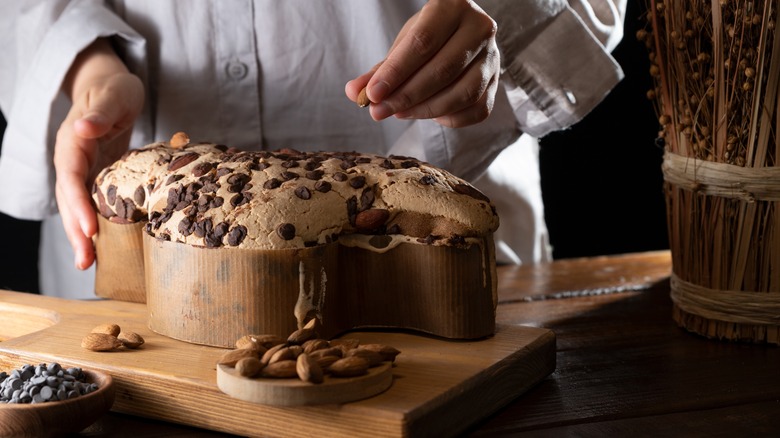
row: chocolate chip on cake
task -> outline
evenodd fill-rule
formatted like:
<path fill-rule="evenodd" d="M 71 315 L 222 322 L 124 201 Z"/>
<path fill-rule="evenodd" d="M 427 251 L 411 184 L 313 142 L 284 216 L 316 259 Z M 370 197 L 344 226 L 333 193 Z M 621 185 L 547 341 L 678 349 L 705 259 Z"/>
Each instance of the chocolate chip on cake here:
<path fill-rule="evenodd" d="M 178 181 L 182 179 L 184 176 L 179 174 L 175 174 L 168 177 L 165 184 L 168 185 L 169 185 Z"/>
<path fill-rule="evenodd" d="M 299 163 L 296 161 L 292 160 L 288 160 L 281 163 L 282 167 L 289 169 L 290 168 L 294 168 L 299 166 Z"/>
<path fill-rule="evenodd" d="M 271 178 L 264 183 L 263 187 L 266 189 L 273 189 L 277 188 L 281 185 L 281 181 L 276 178 Z"/>
<path fill-rule="evenodd" d="M 213 225 L 212 224 L 212 220 L 209 218 L 207 218 L 195 223 L 193 232 L 196 237 L 204 237 L 212 232 Z"/>
<path fill-rule="evenodd" d="M 209 162 L 203 162 L 205 163 L 200 163 L 193 168 L 192 172 L 194 176 L 199 177 L 200 177 L 208 173 L 214 168 L 214 164 Z"/>
<path fill-rule="evenodd" d="M 303 200 L 307 200 L 311 199 L 311 193 L 309 189 L 304 186 L 300 186 L 295 189 L 295 195 L 299 198 Z"/>
<path fill-rule="evenodd" d="M 331 190 L 332 186 L 329 182 L 320 180 L 315 183 L 314 187 L 318 192 L 325 193 L 329 192 Z"/>
<path fill-rule="evenodd" d="M 287 181 L 299 178 L 299 175 L 296 173 L 288 171 L 284 171 L 280 175 L 284 181 Z"/>
<path fill-rule="evenodd" d="M 237 193 L 237 194 L 233 196 L 230 200 L 230 204 L 234 207 L 237 207 L 244 204 L 248 202 L 248 201 L 245 196 L 241 193 Z"/>
<path fill-rule="evenodd" d="M 289 223 L 285 223 L 280 225 L 277 229 L 277 234 L 284 240 L 290 240 L 294 238 L 296 231 L 294 225 Z"/>
<path fill-rule="evenodd" d="M 386 234 L 390 235 L 395 234 L 401 234 L 401 230 L 399 225 L 398 224 L 394 224 L 392 225 L 386 229 Z"/>
<path fill-rule="evenodd" d="M 110 206 L 114 206 L 116 199 L 117 187 L 112 184 L 110 185 L 109 185 L 106 191 L 106 200 Z"/>
<path fill-rule="evenodd" d="M 193 228 L 194 223 L 190 217 L 184 217 L 179 223 L 178 228 L 179 233 L 185 236 L 189 235 L 193 232 Z"/>
<path fill-rule="evenodd" d="M 342 182 L 347 180 L 348 178 L 346 174 L 342 172 L 337 172 L 333 174 L 333 179 L 336 181 Z"/>
<path fill-rule="evenodd" d="M 321 179 L 324 174 L 324 171 L 320 170 L 313 170 L 311 171 L 307 171 L 305 175 L 306 178 L 312 180 L 316 180 L 314 181 Z"/>
<path fill-rule="evenodd" d="M 387 169 L 395 169 L 395 165 L 389 159 L 385 159 L 378 165 L 381 167 Z"/>
<path fill-rule="evenodd" d="M 407 169 L 415 167 L 419 167 L 419 163 L 417 161 L 411 160 L 406 160 L 401 163 L 401 167 L 405 169 Z"/>
<path fill-rule="evenodd" d="M 135 202 L 138 206 L 143 206 L 144 204 L 146 195 L 143 186 L 139 185 L 135 190 L 133 198 Z"/>
<path fill-rule="evenodd" d="M 247 234 L 247 228 L 242 225 L 238 225 L 230 230 L 228 234 L 227 241 L 229 245 L 233 246 L 237 246 L 243 241 Z"/>
<path fill-rule="evenodd" d="M 373 205 L 375 198 L 374 187 L 366 187 L 361 194 L 361 210 L 365 210 L 369 208 Z"/>
<path fill-rule="evenodd" d="M 365 185 L 366 181 L 366 180 L 365 176 L 356 176 L 349 180 L 349 185 L 354 188 L 356 189 L 361 188 Z"/>
<path fill-rule="evenodd" d="M 432 185 L 436 183 L 436 179 L 433 177 L 429 175 L 424 175 L 424 176 L 420 178 L 420 183 L 424 185 Z"/>
<path fill-rule="evenodd" d="M 220 178 L 224 176 L 232 173 L 232 169 L 228 167 L 220 167 L 217 169 L 216 176 L 218 178 Z"/>

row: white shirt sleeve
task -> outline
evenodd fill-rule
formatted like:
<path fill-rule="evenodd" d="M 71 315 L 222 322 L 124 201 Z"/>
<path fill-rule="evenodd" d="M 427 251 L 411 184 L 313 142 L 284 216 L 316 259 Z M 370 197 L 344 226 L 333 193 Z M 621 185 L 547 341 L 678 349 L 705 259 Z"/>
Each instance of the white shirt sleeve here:
<path fill-rule="evenodd" d="M 519 2 L 515 0 L 484 0 L 479 3 L 498 23 L 497 39 L 502 56 L 503 75 L 502 82 L 523 131 L 535 137 L 541 137 L 550 132 L 567 128 L 580 120 L 596 106 L 623 77 L 621 68 L 609 53 L 615 47 L 622 37 L 626 0 L 535 0 Z"/>
<path fill-rule="evenodd" d="M 144 50 L 144 40 L 100 2 L 87 0 L 60 1 L 0 2 L 1 27 L 4 35 L 10 43 L 6 61 L 0 64 L 0 108 L 8 122 L 0 158 L 0 210 L 19 218 L 39 220 L 57 210 L 53 194 L 55 177 L 52 162 L 54 138 L 68 107 L 59 89 L 76 55 L 98 38 L 114 36 L 126 56 L 139 57 Z"/>

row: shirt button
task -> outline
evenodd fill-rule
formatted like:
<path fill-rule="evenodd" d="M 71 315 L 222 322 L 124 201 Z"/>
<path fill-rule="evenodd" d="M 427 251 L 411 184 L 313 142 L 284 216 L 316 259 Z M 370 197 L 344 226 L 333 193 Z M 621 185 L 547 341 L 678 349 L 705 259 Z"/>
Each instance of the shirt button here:
<path fill-rule="evenodd" d="M 229 78 L 237 81 L 243 79 L 247 75 L 248 71 L 247 65 L 242 62 L 238 61 L 232 61 L 226 64 L 226 72 Z"/>

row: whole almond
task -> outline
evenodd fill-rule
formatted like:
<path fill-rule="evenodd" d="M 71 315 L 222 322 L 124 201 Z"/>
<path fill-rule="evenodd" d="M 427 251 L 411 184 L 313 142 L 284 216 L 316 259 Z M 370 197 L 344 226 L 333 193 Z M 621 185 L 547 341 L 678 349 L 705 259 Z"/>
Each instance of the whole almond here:
<path fill-rule="evenodd" d="M 272 364 L 280 361 L 289 360 L 295 360 L 296 356 L 294 351 L 288 347 L 283 347 L 274 353 L 269 359 L 268 364 Z"/>
<path fill-rule="evenodd" d="M 268 334 L 261 334 L 257 335 L 251 334 L 253 335 L 246 335 L 249 337 L 255 342 L 260 345 L 268 349 L 279 344 L 283 344 L 285 341 L 284 339 L 276 335 Z"/>
<path fill-rule="evenodd" d="M 330 356 L 340 358 L 344 356 L 342 349 L 337 347 L 333 347 L 329 348 L 323 349 L 313 351 L 307 354 L 315 358 L 319 358 L 321 357 Z"/>
<path fill-rule="evenodd" d="M 272 357 L 279 351 L 284 348 L 286 348 L 286 344 L 278 344 L 268 349 L 261 357 L 261 361 L 264 365 L 268 365 L 270 362 Z"/>
<path fill-rule="evenodd" d="M 389 211 L 384 209 L 368 209 L 358 213 L 355 218 L 355 225 L 358 230 L 371 231 L 380 228 L 389 219 L 390 215 Z"/>
<path fill-rule="evenodd" d="M 366 349 L 361 348 L 357 348 L 348 351 L 346 357 L 359 357 L 366 360 L 368 363 L 369 367 L 374 367 L 379 365 L 383 362 L 383 358 L 378 352 Z"/>
<path fill-rule="evenodd" d="M 287 340 L 288 343 L 298 345 L 302 344 L 308 340 L 316 338 L 316 333 L 314 329 L 305 327 L 295 331 L 291 333 Z"/>
<path fill-rule="evenodd" d="M 82 339 L 81 344 L 82 347 L 88 350 L 95 351 L 109 351 L 117 349 L 122 346 L 122 342 L 114 336 L 104 333 L 90 333 Z"/>
<path fill-rule="evenodd" d="M 217 363 L 223 365 L 234 367 L 239 360 L 248 357 L 257 357 L 257 353 L 253 350 L 249 349 L 238 349 L 234 350 L 231 350 L 223 354 Z"/>
<path fill-rule="evenodd" d="M 197 153 L 192 152 L 186 153 L 178 156 L 171 161 L 168 166 L 168 171 L 174 171 L 187 165 L 191 163 L 201 156 Z"/>
<path fill-rule="evenodd" d="M 102 324 L 97 326 L 91 330 L 91 333 L 101 333 L 110 335 L 116 337 L 120 334 L 121 330 L 117 324 L 108 323 Z"/>
<path fill-rule="evenodd" d="M 309 356 L 314 360 L 315 360 L 320 367 L 324 371 L 329 371 L 330 364 L 331 365 L 342 358 L 335 356 L 327 356 L 315 357 Z"/>
<path fill-rule="evenodd" d="M 358 106 L 362 108 L 368 106 L 371 102 L 367 96 L 367 91 L 365 87 L 359 92 L 359 94 L 356 102 Z"/>
<path fill-rule="evenodd" d="M 296 359 L 298 356 L 304 352 L 302 346 L 300 345 L 290 345 L 288 348 L 293 354 Z"/>
<path fill-rule="evenodd" d="M 331 347 L 338 347 L 342 349 L 342 351 L 346 351 L 351 349 L 356 348 L 360 345 L 359 339 L 355 338 L 343 338 L 341 339 L 335 339 L 330 342 Z"/>
<path fill-rule="evenodd" d="M 236 362 L 235 369 L 241 376 L 246 377 L 253 377 L 258 375 L 263 370 L 264 366 L 262 362 L 256 357 L 245 357 Z"/>
<path fill-rule="evenodd" d="M 137 348 L 144 344 L 145 342 L 144 338 L 140 335 L 134 332 L 121 332 L 117 338 L 126 348 L 133 349 Z"/>
<path fill-rule="evenodd" d="M 291 378 L 297 376 L 297 360 L 283 360 L 267 365 L 262 371 L 262 375 L 267 377 L 280 378 Z"/>
<path fill-rule="evenodd" d="M 307 341 L 302 345 L 304 353 L 310 353 L 314 351 L 324 349 L 329 347 L 329 342 L 324 339 L 311 339 Z"/>
<path fill-rule="evenodd" d="M 296 363 L 296 370 L 298 375 L 301 380 L 312 383 L 321 383 L 323 380 L 323 371 L 319 364 L 306 353 L 303 353 L 298 356 Z"/>
<path fill-rule="evenodd" d="M 382 356 L 384 361 L 394 362 L 397 355 L 400 354 L 400 351 L 393 347 L 388 345 L 380 344 L 364 344 L 359 347 L 359 349 L 364 349 L 374 351 L 378 353 Z"/>
<path fill-rule="evenodd" d="M 177 149 L 185 146 L 189 144 L 190 140 L 188 136 L 185 132 L 176 132 L 171 138 L 170 142 L 170 146 Z"/>
<path fill-rule="evenodd" d="M 254 350 L 258 352 L 258 356 L 264 354 L 267 349 L 264 345 L 260 344 L 255 338 L 250 335 L 247 335 L 237 340 L 235 344 L 236 348 L 241 349 L 250 349 Z"/>
<path fill-rule="evenodd" d="M 361 357 L 352 356 L 340 359 L 330 365 L 329 370 L 331 374 L 337 377 L 352 377 L 366 374 L 369 368 L 369 362 Z"/>
<path fill-rule="evenodd" d="M 306 329 L 310 329 L 315 331 L 316 332 L 320 327 L 320 323 L 318 318 L 312 318 L 305 324 L 303 328 Z"/>

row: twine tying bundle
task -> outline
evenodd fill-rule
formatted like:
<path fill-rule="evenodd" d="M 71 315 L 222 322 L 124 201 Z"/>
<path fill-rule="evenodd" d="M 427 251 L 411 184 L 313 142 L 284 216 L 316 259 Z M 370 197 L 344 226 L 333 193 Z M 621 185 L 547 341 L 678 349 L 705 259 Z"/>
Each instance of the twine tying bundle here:
<path fill-rule="evenodd" d="M 729 164 L 707 161 L 680 155 L 666 151 L 662 167 L 665 181 L 685 189 L 707 195 L 738 199 L 749 202 L 762 201 L 780 201 L 780 167 L 764 167 L 758 168 L 742 167 Z"/>
<path fill-rule="evenodd" d="M 688 313 L 714 320 L 746 324 L 775 325 L 780 324 L 780 294 L 763 292 L 729 291 L 710 289 L 683 280 L 673 273 L 671 279 L 671 298 L 677 306 Z"/>

